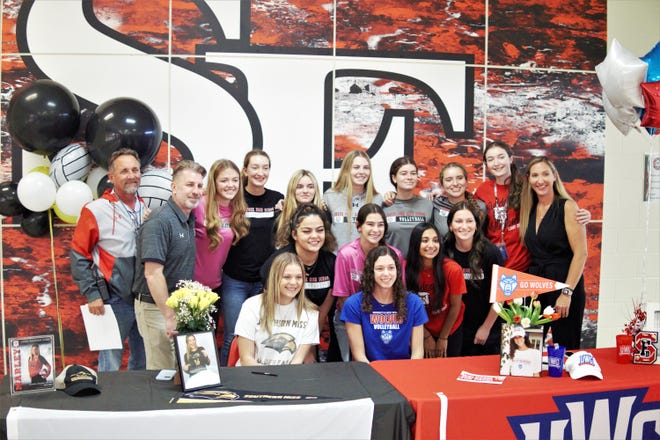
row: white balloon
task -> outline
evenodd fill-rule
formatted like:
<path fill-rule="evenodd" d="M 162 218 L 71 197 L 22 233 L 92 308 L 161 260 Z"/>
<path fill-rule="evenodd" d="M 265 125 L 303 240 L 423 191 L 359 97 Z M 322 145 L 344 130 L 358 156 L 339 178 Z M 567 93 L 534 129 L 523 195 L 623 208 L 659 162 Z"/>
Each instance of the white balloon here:
<path fill-rule="evenodd" d="M 92 192 L 94 199 L 99 198 L 98 189 L 98 185 L 100 181 L 108 175 L 108 170 L 102 167 L 98 166 L 90 171 L 87 177 L 86 182 L 90 188 Z"/>
<path fill-rule="evenodd" d="M 57 191 L 55 201 L 56 206 L 63 214 L 74 217 L 78 217 L 83 206 L 87 203 L 93 200 L 92 191 L 86 183 L 74 180 L 64 183 Z"/>
<path fill-rule="evenodd" d="M 607 94 L 604 91 L 602 95 L 604 109 L 606 113 L 615 126 L 622 134 L 627 135 L 631 129 L 639 122 L 639 116 L 632 106 L 615 106 L 611 103 Z"/>
<path fill-rule="evenodd" d="M 17 196 L 22 205 L 29 210 L 35 212 L 42 212 L 50 209 L 55 201 L 56 195 L 56 188 L 55 184 L 49 176 L 40 172 L 30 172 L 22 177 L 19 182 L 17 188 Z"/>
<path fill-rule="evenodd" d="M 644 104 L 641 87 L 641 83 L 645 80 L 648 64 L 637 57 L 620 44 L 617 39 L 613 39 L 610 49 L 604 61 L 598 64 L 595 68 L 598 78 L 613 107 L 638 107 L 643 108 Z"/>

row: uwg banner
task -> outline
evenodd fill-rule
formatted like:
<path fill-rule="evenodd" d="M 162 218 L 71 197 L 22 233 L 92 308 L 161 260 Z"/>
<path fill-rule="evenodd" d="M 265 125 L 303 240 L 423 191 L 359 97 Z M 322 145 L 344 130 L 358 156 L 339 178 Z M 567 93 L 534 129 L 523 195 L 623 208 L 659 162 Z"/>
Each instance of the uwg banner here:
<path fill-rule="evenodd" d="M 516 298 L 531 296 L 533 293 L 540 294 L 564 288 L 566 284 L 511 269 L 497 265 L 493 265 L 490 295 L 490 303 L 502 302 Z"/>

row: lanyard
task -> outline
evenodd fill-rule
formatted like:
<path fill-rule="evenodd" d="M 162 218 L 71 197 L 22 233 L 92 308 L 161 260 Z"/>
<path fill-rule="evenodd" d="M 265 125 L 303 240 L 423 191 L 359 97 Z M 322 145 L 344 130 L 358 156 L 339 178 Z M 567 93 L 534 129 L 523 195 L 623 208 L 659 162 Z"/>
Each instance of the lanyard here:
<path fill-rule="evenodd" d="M 143 206 L 137 198 L 136 199 L 137 210 L 133 210 L 128 207 L 118 196 L 117 198 L 121 206 L 133 224 L 136 233 L 142 223 L 142 216 Z"/>
<path fill-rule="evenodd" d="M 508 203 L 507 199 L 502 206 L 499 205 L 498 196 L 497 184 L 498 183 L 494 182 L 494 196 L 495 200 L 494 215 L 495 220 L 500 224 L 501 230 L 501 242 L 504 242 L 504 234 L 505 226 L 507 219 L 508 215 L 507 208 Z"/>

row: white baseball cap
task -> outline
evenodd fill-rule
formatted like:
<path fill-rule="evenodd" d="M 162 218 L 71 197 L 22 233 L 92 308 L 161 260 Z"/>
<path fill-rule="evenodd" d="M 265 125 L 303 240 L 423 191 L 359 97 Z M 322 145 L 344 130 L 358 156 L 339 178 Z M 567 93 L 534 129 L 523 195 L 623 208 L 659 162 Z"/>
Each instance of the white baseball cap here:
<path fill-rule="evenodd" d="M 565 369 L 569 374 L 572 379 L 578 379 L 589 376 L 593 376 L 603 380 L 601 369 L 594 356 L 590 353 L 586 351 L 579 351 L 569 357 L 565 364 Z"/>
<path fill-rule="evenodd" d="M 512 333 L 512 338 L 519 337 L 525 337 L 526 332 L 525 332 L 524 328 L 520 326 L 515 326 Z"/>

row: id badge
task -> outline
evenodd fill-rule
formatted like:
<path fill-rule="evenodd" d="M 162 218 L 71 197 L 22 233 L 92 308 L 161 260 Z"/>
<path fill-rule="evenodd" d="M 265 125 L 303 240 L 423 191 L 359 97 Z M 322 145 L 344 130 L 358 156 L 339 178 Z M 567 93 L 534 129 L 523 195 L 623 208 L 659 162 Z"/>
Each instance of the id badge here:
<path fill-rule="evenodd" d="M 502 242 L 497 244 L 497 247 L 501 254 L 504 262 L 505 261 L 508 259 L 508 254 L 506 248 L 506 246 L 504 242 Z"/>

